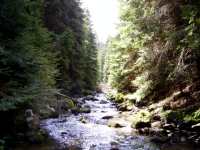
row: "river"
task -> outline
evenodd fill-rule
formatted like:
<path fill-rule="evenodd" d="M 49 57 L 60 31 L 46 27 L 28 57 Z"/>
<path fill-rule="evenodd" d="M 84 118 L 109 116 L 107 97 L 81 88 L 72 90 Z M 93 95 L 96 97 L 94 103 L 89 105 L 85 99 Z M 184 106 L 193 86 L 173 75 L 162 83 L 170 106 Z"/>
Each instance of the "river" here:
<path fill-rule="evenodd" d="M 140 136 L 134 133 L 128 122 L 124 122 L 125 126 L 121 128 L 116 128 L 108 127 L 107 122 L 108 124 L 108 119 L 103 119 L 103 117 L 108 116 L 115 116 L 120 115 L 113 103 L 107 100 L 105 94 L 97 94 L 95 97 L 95 101 L 90 99 L 86 100 L 84 105 L 90 106 L 92 112 L 76 115 L 63 115 L 56 119 L 48 119 L 41 122 L 41 127 L 47 131 L 52 139 L 57 143 L 56 146 L 50 142 L 50 143 L 39 146 L 29 146 L 29 148 L 26 146 L 18 150 L 60 150 L 58 149 L 67 150 L 80 150 L 78 149 L 85 150 L 199 150 L 200 148 L 196 148 L 190 145 L 186 144 L 155 144 L 150 141 L 150 137 Z"/>

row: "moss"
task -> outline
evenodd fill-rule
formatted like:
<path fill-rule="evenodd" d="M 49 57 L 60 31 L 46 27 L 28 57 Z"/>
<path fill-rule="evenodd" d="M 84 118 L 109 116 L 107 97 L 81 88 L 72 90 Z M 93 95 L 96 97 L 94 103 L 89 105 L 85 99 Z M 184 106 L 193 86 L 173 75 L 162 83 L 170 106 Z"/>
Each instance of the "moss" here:
<path fill-rule="evenodd" d="M 188 114 L 186 114 L 186 117 L 185 115 L 184 120 L 189 121 L 200 122 L 200 109 L 197 110 Z"/>
<path fill-rule="evenodd" d="M 68 109 L 72 109 L 72 108 L 76 107 L 76 106 L 73 100 L 67 98 L 66 100 L 65 98 L 66 104 L 67 102 L 67 107 Z"/>
<path fill-rule="evenodd" d="M 111 100 L 117 103 L 123 103 L 126 99 L 124 94 L 122 93 L 117 92 L 111 93 L 112 92 L 108 93 L 107 92 L 107 97 Z"/>
<path fill-rule="evenodd" d="M 136 127 L 134 126 L 139 122 L 150 122 L 152 115 L 149 111 L 145 110 L 143 110 L 139 111 L 139 112 L 134 114 L 132 118 L 132 127 Z"/>
<path fill-rule="evenodd" d="M 124 94 L 120 93 L 118 93 L 117 95 L 116 93 L 115 100 L 116 103 L 121 103 L 125 101 L 125 97 Z"/>
<path fill-rule="evenodd" d="M 183 121 L 187 121 L 200 122 L 200 109 L 199 109 L 193 108 L 195 109 L 186 109 L 175 111 L 170 110 L 166 111 L 164 111 L 161 113 L 161 117 L 169 121 L 175 121 L 173 122 Z"/>

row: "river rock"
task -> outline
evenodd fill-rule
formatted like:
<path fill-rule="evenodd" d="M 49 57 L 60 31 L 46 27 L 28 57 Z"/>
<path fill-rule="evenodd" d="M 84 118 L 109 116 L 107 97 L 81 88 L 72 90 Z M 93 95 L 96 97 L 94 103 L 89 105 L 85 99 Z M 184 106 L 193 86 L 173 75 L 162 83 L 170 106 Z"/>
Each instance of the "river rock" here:
<path fill-rule="evenodd" d="M 140 121 L 135 124 L 135 128 L 137 129 L 146 128 L 144 127 L 150 128 L 151 127 L 151 123 L 150 122 L 146 122 Z"/>
<path fill-rule="evenodd" d="M 101 104 L 107 104 L 109 102 L 105 100 L 101 100 L 100 103 Z"/>
<path fill-rule="evenodd" d="M 118 128 L 122 128 L 126 126 L 127 125 L 122 124 L 124 123 L 114 119 L 112 119 L 108 121 L 108 125 L 109 127 Z"/>
<path fill-rule="evenodd" d="M 173 130 L 177 127 L 173 124 L 164 124 L 163 127 L 165 130 Z"/>
<path fill-rule="evenodd" d="M 157 136 L 159 136 L 166 135 L 166 131 L 164 129 L 158 128 L 150 128 L 150 135 Z"/>
<path fill-rule="evenodd" d="M 192 126 L 194 123 L 190 122 L 188 122 L 182 121 L 184 122 L 180 122 L 177 126 L 180 130 L 190 130 Z"/>
<path fill-rule="evenodd" d="M 180 141 L 181 142 L 183 143 L 186 142 L 187 139 L 185 138 L 187 137 L 181 136 Z"/>
<path fill-rule="evenodd" d="M 154 128 L 161 128 L 162 126 L 162 122 L 161 121 L 158 121 L 151 123 L 151 127 Z"/>
<path fill-rule="evenodd" d="M 109 119 L 112 119 L 114 117 L 112 116 L 105 116 L 101 118 L 107 120 Z"/>
<path fill-rule="evenodd" d="M 152 116 L 151 120 L 152 122 L 157 121 L 161 121 L 161 117 L 159 115 L 156 115 Z"/>
<path fill-rule="evenodd" d="M 86 118 L 84 117 L 82 117 L 78 120 L 80 121 L 84 124 L 88 123 L 87 122 Z"/>
<path fill-rule="evenodd" d="M 197 124 L 193 125 L 192 126 L 192 130 L 195 131 L 199 132 L 200 130 L 200 123 Z"/>
<path fill-rule="evenodd" d="M 149 135 L 150 133 L 150 128 L 146 127 L 138 129 L 138 133 L 142 135 Z"/>
<path fill-rule="evenodd" d="M 71 113 L 75 115 L 78 115 L 80 111 L 78 107 L 75 107 L 71 109 Z"/>
<path fill-rule="evenodd" d="M 91 110 L 90 106 L 86 106 L 88 105 L 85 106 L 81 108 L 80 108 L 79 112 L 80 110 L 80 113 L 90 113 L 91 111 Z"/>
<path fill-rule="evenodd" d="M 40 125 L 38 124 L 40 124 L 39 117 L 37 115 L 33 114 L 33 113 L 32 109 L 27 109 L 25 112 L 25 116 L 27 124 L 30 130 L 31 128 L 31 130 L 34 129 L 32 130 L 38 129 Z"/>
<path fill-rule="evenodd" d="M 127 107 L 125 106 L 119 106 L 118 109 L 120 111 L 127 111 Z"/>
<path fill-rule="evenodd" d="M 43 116 L 42 115 L 42 119 L 46 118 L 44 119 L 49 118 L 56 118 L 60 115 L 59 114 L 55 109 L 55 108 L 48 105 L 46 106 L 47 110 L 47 115 Z"/>
<path fill-rule="evenodd" d="M 95 96 L 91 95 L 90 95 L 87 96 L 83 99 L 85 100 L 98 101 L 97 97 L 96 99 Z"/>

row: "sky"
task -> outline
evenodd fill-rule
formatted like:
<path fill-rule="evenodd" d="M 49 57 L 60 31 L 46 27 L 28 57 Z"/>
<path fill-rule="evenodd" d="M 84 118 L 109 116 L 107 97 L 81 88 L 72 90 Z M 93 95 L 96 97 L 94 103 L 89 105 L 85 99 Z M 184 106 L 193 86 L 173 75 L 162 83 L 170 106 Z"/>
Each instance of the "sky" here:
<path fill-rule="evenodd" d="M 113 36 L 117 34 L 116 26 L 119 21 L 118 20 L 118 0 L 81 0 L 83 4 L 83 7 L 88 9 L 90 13 L 91 17 L 91 20 L 93 25 L 93 29 L 97 36 L 98 41 L 105 43 L 109 36 Z"/>

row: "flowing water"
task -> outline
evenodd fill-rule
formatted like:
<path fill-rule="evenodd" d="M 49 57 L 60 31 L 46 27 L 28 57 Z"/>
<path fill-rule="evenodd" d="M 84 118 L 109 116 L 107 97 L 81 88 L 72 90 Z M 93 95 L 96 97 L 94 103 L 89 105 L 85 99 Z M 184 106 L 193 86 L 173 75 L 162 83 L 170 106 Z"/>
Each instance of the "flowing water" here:
<path fill-rule="evenodd" d="M 95 97 L 96 100 L 94 101 L 87 99 L 84 105 L 91 106 L 91 113 L 75 115 L 74 114 L 62 116 L 61 118 L 44 120 L 41 125 L 45 130 L 47 130 L 50 136 L 59 146 L 52 148 L 52 146 L 47 144 L 48 145 L 37 147 L 30 147 L 26 150 L 55 150 L 59 149 L 70 150 L 80 150 L 78 149 L 85 150 L 198 150 L 200 149 L 191 146 L 185 145 L 170 145 L 168 144 L 160 145 L 150 142 L 150 138 L 136 135 L 132 130 L 128 122 L 124 122 L 125 127 L 121 128 L 112 128 L 107 126 L 108 120 L 101 118 L 107 116 L 115 116 L 119 114 L 114 104 L 107 100 L 104 94 L 97 94 Z"/>
<path fill-rule="evenodd" d="M 156 150 L 165 149 L 165 148 L 150 142 L 148 137 L 139 136 L 133 133 L 131 128 L 128 122 L 123 123 L 127 125 L 123 128 L 111 128 L 107 126 L 107 120 L 101 118 L 108 116 L 115 116 L 119 113 L 113 103 L 109 102 L 106 98 L 104 94 L 97 94 L 95 97 L 96 101 L 86 100 L 85 106 L 86 105 L 91 107 L 91 113 L 88 114 L 72 115 L 56 119 L 52 119 L 46 120 L 42 123 L 43 128 L 47 130 L 52 138 L 56 140 L 59 144 L 63 148 L 72 146 L 79 147 L 84 150 L 119 150 Z M 171 146 L 171 149 L 190 150 L 194 148 L 185 146 L 181 147 L 177 146 Z"/>

